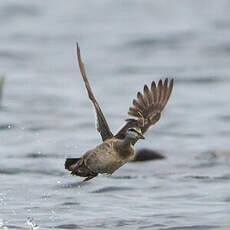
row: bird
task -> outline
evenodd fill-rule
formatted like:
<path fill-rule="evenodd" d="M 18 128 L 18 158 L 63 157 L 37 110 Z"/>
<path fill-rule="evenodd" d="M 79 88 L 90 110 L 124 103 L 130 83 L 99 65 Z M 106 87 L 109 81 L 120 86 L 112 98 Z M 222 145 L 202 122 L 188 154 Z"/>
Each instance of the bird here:
<path fill-rule="evenodd" d="M 133 105 L 128 109 L 128 114 L 131 118 L 126 119 L 123 127 L 114 135 L 111 131 L 103 113 L 94 95 L 88 80 L 86 70 L 81 57 L 80 48 L 77 42 L 77 57 L 80 70 L 89 97 L 96 111 L 96 124 L 97 130 L 100 134 L 103 142 L 94 148 L 88 151 L 79 158 L 66 158 L 65 163 L 65 169 L 71 172 L 72 175 L 77 176 L 84 177 L 83 182 L 90 180 L 100 174 L 104 174 L 111 175 L 122 166 L 134 158 L 134 146 L 137 141 L 146 138 L 142 135 L 161 118 L 161 114 L 167 103 L 173 90 L 174 81 L 173 77 L 170 81 L 167 77 L 163 82 L 160 78 L 157 85 L 153 80 L 150 88 L 145 84 L 143 89 L 143 93 L 139 92 L 137 94 L 137 98 L 133 100 Z"/>

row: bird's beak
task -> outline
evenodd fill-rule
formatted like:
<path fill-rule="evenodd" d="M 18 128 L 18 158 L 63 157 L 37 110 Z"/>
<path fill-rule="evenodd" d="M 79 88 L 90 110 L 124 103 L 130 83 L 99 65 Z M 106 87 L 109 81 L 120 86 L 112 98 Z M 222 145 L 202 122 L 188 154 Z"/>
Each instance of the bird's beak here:
<path fill-rule="evenodd" d="M 138 131 L 139 139 L 145 139 L 145 137 L 139 132 Z"/>

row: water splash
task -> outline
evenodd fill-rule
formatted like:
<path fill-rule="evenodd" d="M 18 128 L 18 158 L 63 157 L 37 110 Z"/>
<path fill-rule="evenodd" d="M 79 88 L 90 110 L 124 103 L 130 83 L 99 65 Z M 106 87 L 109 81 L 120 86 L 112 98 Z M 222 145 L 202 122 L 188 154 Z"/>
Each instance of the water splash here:
<path fill-rule="evenodd" d="M 6 225 L 5 227 L 4 220 L 0 218 L 0 230 L 8 230 L 8 227 Z"/>
<path fill-rule="evenodd" d="M 35 230 L 39 229 L 39 227 L 35 222 L 33 218 L 29 217 L 28 217 L 26 221 L 26 223 L 29 227 L 30 230 Z"/>

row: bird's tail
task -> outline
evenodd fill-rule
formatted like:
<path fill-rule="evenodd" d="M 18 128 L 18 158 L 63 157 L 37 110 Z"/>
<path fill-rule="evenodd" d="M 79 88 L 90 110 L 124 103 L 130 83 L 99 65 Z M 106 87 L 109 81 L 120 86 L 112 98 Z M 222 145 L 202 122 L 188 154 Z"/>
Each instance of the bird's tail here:
<path fill-rule="evenodd" d="M 81 158 L 67 158 L 65 162 L 65 169 L 70 170 L 68 171 L 72 171 L 74 168 L 74 167 L 76 164 L 80 159 Z"/>
<path fill-rule="evenodd" d="M 83 162 L 82 158 L 67 158 L 65 162 L 65 169 L 70 170 L 72 175 L 83 177 L 85 177 L 87 178 L 83 180 L 83 182 L 87 181 L 97 176 L 98 174 L 93 172 L 87 168 L 84 164 L 84 160 Z"/>

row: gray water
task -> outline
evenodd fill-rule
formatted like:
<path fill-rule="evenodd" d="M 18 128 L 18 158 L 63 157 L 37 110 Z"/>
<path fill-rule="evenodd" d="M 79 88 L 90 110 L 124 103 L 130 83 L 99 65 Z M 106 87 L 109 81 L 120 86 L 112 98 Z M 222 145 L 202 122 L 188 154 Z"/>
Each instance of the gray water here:
<path fill-rule="evenodd" d="M 210 1 L 166 1 L 134 0 L 54 1 L 0 0 L 0 74 L 5 76 L 4 93 L 0 113 L 0 229 L 171 229 L 230 229 L 230 177 L 229 164 L 230 148 L 229 144 L 230 132 L 230 2 L 226 0 Z M 146 134 L 146 139 L 136 144 L 136 149 L 147 147 L 160 151 L 166 156 L 166 160 L 127 164 L 110 177 L 100 176 L 79 187 L 80 178 L 70 176 L 64 169 L 64 161 L 66 157 L 76 157 L 100 143 L 101 139 L 95 129 L 93 109 L 89 101 L 76 62 L 76 41 L 80 44 L 83 59 L 95 94 L 114 133 L 121 127 L 127 117 L 127 111 L 137 91 L 142 89 L 143 85 L 167 77 L 176 79 L 173 93 L 160 121 Z"/>

